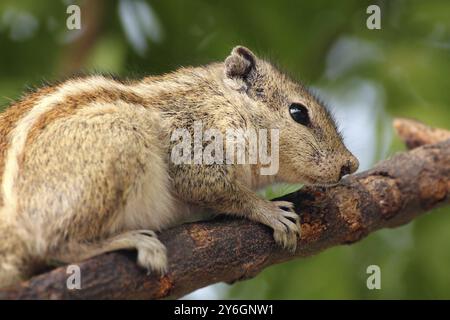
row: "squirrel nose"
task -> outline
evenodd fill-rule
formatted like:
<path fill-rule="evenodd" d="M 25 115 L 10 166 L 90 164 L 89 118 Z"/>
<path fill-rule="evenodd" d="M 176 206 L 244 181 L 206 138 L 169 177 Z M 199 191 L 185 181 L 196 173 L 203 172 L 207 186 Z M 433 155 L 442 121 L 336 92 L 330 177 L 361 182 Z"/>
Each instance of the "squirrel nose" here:
<path fill-rule="evenodd" d="M 350 166 L 349 164 L 345 164 L 345 165 L 341 167 L 339 178 L 341 179 L 344 176 L 350 173 Z"/>
<path fill-rule="evenodd" d="M 341 168 L 339 178 L 340 176 L 340 179 L 344 176 L 348 174 L 350 174 L 354 172 L 358 169 L 359 165 L 359 163 L 357 159 L 353 156 L 352 155 L 351 159 L 346 162 Z"/>

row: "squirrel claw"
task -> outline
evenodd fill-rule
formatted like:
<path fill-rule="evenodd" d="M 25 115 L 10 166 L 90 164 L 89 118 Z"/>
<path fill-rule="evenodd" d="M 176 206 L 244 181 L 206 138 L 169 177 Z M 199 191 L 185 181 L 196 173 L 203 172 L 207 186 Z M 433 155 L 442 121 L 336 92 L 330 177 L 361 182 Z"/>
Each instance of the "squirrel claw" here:
<path fill-rule="evenodd" d="M 301 232 L 300 217 L 294 210 L 294 206 L 291 202 L 283 201 L 275 201 L 270 203 L 275 206 L 271 211 L 264 216 L 268 226 L 269 226 L 274 230 L 273 235 L 275 241 L 283 248 L 292 252 L 296 251 L 298 239 L 300 238 Z"/>

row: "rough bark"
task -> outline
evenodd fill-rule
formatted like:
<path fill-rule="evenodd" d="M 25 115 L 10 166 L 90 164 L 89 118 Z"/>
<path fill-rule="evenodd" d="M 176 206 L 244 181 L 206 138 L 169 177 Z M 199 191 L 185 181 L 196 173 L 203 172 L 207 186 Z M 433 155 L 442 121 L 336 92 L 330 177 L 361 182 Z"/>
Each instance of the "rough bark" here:
<path fill-rule="evenodd" d="M 403 140 L 410 149 L 412 149 L 425 144 L 431 144 L 450 139 L 450 131 L 438 128 L 433 128 L 426 125 L 416 120 L 403 118 L 395 119 L 393 124 L 395 129 L 397 133 Z"/>
<path fill-rule="evenodd" d="M 81 290 L 68 290 L 66 286 L 67 275 L 65 267 L 60 267 L 22 283 L 0 291 L 0 298 L 15 299 L 97 299 L 101 298 L 120 299 L 146 299 L 177 298 L 202 287 L 222 281 L 233 282 L 255 276 L 266 267 L 299 257 L 312 255 L 332 246 L 352 243 L 379 229 L 402 225 L 431 209 L 450 202 L 450 140 L 437 142 L 448 137 L 444 134 L 438 138 L 434 130 L 414 121 L 399 119 L 395 125 L 402 139 L 412 147 L 427 142 L 436 142 L 394 156 L 390 159 L 381 162 L 372 169 L 343 179 L 338 185 L 330 187 L 308 187 L 282 198 L 293 202 L 302 219 L 302 235 L 296 252 L 292 254 L 277 247 L 268 228 L 244 219 L 219 218 L 212 221 L 187 224 L 162 232 L 159 237 L 168 248 L 169 264 L 169 273 L 162 277 L 147 274 L 135 265 L 135 253 L 127 252 L 110 253 L 79 263 L 81 270 Z"/>

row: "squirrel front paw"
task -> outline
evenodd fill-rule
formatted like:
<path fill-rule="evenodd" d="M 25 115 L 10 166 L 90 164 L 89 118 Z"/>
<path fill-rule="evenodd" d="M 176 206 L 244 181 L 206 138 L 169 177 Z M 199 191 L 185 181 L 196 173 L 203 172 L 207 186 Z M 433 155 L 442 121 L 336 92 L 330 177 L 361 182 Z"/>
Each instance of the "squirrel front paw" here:
<path fill-rule="evenodd" d="M 269 203 L 271 204 L 270 209 L 263 210 L 263 223 L 274 229 L 273 234 L 274 239 L 279 245 L 288 250 L 295 252 L 297 246 L 298 238 L 300 237 L 301 233 L 300 219 L 298 214 L 293 209 L 293 203 L 285 201 L 274 201 Z"/>

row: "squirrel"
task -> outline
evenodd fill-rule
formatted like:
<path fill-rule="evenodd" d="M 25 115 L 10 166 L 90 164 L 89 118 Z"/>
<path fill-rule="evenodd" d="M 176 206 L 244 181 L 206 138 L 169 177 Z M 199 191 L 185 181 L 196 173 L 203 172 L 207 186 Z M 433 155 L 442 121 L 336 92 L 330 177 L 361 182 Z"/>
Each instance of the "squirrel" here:
<path fill-rule="evenodd" d="M 138 266 L 160 274 L 167 272 L 167 250 L 155 233 L 184 221 L 198 211 L 239 216 L 264 224 L 272 229 L 275 242 L 286 249 L 295 250 L 300 234 L 299 215 L 293 211 L 293 204 L 285 201 L 268 201 L 258 196 L 256 190 L 276 182 L 312 184 L 336 184 L 343 176 L 357 171 L 358 161 L 346 147 L 329 111 L 310 89 L 292 80 L 273 65 L 242 46 L 236 46 L 224 61 L 197 67 L 185 67 L 171 73 L 134 80 L 121 81 L 98 75 L 70 79 L 56 85 L 41 88 L 11 105 L 0 116 L 0 288 L 35 275 L 53 261 L 73 263 L 107 252 L 123 249 L 136 249 Z M 171 159 L 171 152 L 176 142 L 171 139 L 171 133 L 178 128 L 187 128 L 191 133 L 195 121 L 201 121 L 205 127 L 213 127 L 223 132 L 228 128 L 277 128 L 279 132 L 279 170 L 273 175 L 260 175 L 261 163 L 247 164 L 175 164 Z"/>

